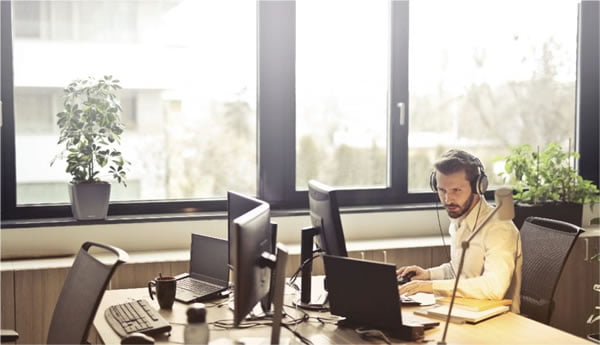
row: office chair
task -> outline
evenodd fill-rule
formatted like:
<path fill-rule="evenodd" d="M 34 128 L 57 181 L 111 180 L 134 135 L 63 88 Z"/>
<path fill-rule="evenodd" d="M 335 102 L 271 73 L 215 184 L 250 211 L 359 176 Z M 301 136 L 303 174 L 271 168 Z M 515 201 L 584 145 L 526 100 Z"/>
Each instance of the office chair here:
<path fill-rule="evenodd" d="M 17 338 L 18 340 L 19 335 L 15 330 L 7 329 L 1 329 L 0 332 L 0 343 L 11 343 L 16 342 Z"/>
<path fill-rule="evenodd" d="M 87 342 L 88 333 L 105 290 L 117 266 L 128 261 L 128 254 L 121 249 L 108 245 L 91 242 L 85 242 L 79 251 L 67 276 L 55 307 L 48 333 L 47 344 L 82 344 Z M 113 263 L 105 264 L 106 260 L 101 261 L 89 254 L 89 248 L 96 247 L 104 249 L 116 256 Z"/>
<path fill-rule="evenodd" d="M 521 301 L 520 310 L 522 315 L 545 324 L 549 324 L 554 307 L 553 297 L 563 268 L 573 246 L 577 238 L 583 230 L 579 227 L 572 224 L 557 220 L 535 217 L 528 217 L 523 224 L 520 231 L 523 258 L 522 271 Z"/>

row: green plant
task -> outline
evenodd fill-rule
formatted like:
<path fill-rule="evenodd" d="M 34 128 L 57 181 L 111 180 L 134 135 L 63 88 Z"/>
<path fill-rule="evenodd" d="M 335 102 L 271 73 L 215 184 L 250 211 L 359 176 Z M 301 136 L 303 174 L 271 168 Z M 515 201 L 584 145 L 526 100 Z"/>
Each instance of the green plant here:
<path fill-rule="evenodd" d="M 542 151 L 533 151 L 529 145 L 521 145 L 510 148 L 511 154 L 495 159 L 505 161 L 505 171 L 498 174 L 505 182 L 513 185 L 516 191 L 515 198 L 519 202 L 532 204 L 550 202 L 592 203 L 600 201 L 599 190 L 591 181 L 583 179 L 574 167 L 574 160 L 579 159 L 579 153 L 568 150 L 566 152 L 556 143 L 551 143 Z"/>
<path fill-rule="evenodd" d="M 64 110 L 57 114 L 57 122 L 60 132 L 58 144 L 64 144 L 63 150 L 55 156 L 50 165 L 58 159 L 66 159 L 66 172 L 72 176 L 72 183 L 92 183 L 101 181 L 100 176 L 101 171 L 108 169 L 109 174 L 118 182 L 126 186 L 126 171 L 124 167 L 127 163 L 118 148 L 124 127 L 120 119 L 121 108 L 115 91 L 120 89 L 119 80 L 114 79 L 110 76 L 106 76 L 98 80 L 92 77 L 73 81 L 64 90 Z"/>

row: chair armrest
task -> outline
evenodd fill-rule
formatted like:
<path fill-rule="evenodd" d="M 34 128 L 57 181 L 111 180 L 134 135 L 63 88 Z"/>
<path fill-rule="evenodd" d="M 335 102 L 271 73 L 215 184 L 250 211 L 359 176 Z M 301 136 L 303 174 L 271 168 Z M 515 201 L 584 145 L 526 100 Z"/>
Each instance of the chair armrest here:
<path fill-rule="evenodd" d="M 19 334 L 14 330 L 5 329 L 1 329 L 0 332 L 0 342 L 4 343 L 5 342 L 12 342 L 16 341 L 19 337 Z"/>

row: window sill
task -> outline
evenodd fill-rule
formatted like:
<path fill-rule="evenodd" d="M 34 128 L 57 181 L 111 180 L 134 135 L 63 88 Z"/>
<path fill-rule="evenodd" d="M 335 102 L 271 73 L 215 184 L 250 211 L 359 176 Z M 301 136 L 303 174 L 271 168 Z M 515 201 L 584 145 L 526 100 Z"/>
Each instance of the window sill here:
<path fill-rule="evenodd" d="M 140 215 L 114 216 L 109 216 L 105 219 L 81 221 L 72 217 L 56 218 L 23 219 L 13 220 L 3 220 L 1 224 L 2 229 L 32 228 L 43 227 L 58 227 L 71 226 L 94 225 L 103 225 L 137 223 L 208 220 L 223 219 L 227 218 L 227 212 L 218 212 L 184 213 L 170 214 Z M 420 204 L 386 205 L 376 206 L 342 207 L 340 211 L 345 214 L 368 213 L 393 212 L 424 210 L 433 210 L 440 204 L 426 203 Z M 304 209 L 291 209 L 289 210 L 272 210 L 272 217 L 308 216 L 308 210 Z"/>

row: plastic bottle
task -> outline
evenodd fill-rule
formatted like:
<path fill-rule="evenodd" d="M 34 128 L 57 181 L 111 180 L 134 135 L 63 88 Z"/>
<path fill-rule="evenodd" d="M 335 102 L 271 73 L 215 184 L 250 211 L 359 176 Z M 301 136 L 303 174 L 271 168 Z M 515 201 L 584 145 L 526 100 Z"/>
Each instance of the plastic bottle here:
<path fill-rule="evenodd" d="M 184 331 L 184 340 L 185 344 L 208 344 L 209 340 L 209 330 L 208 325 L 206 322 L 206 309 L 204 303 L 193 303 L 187 310 L 187 324 Z"/>

